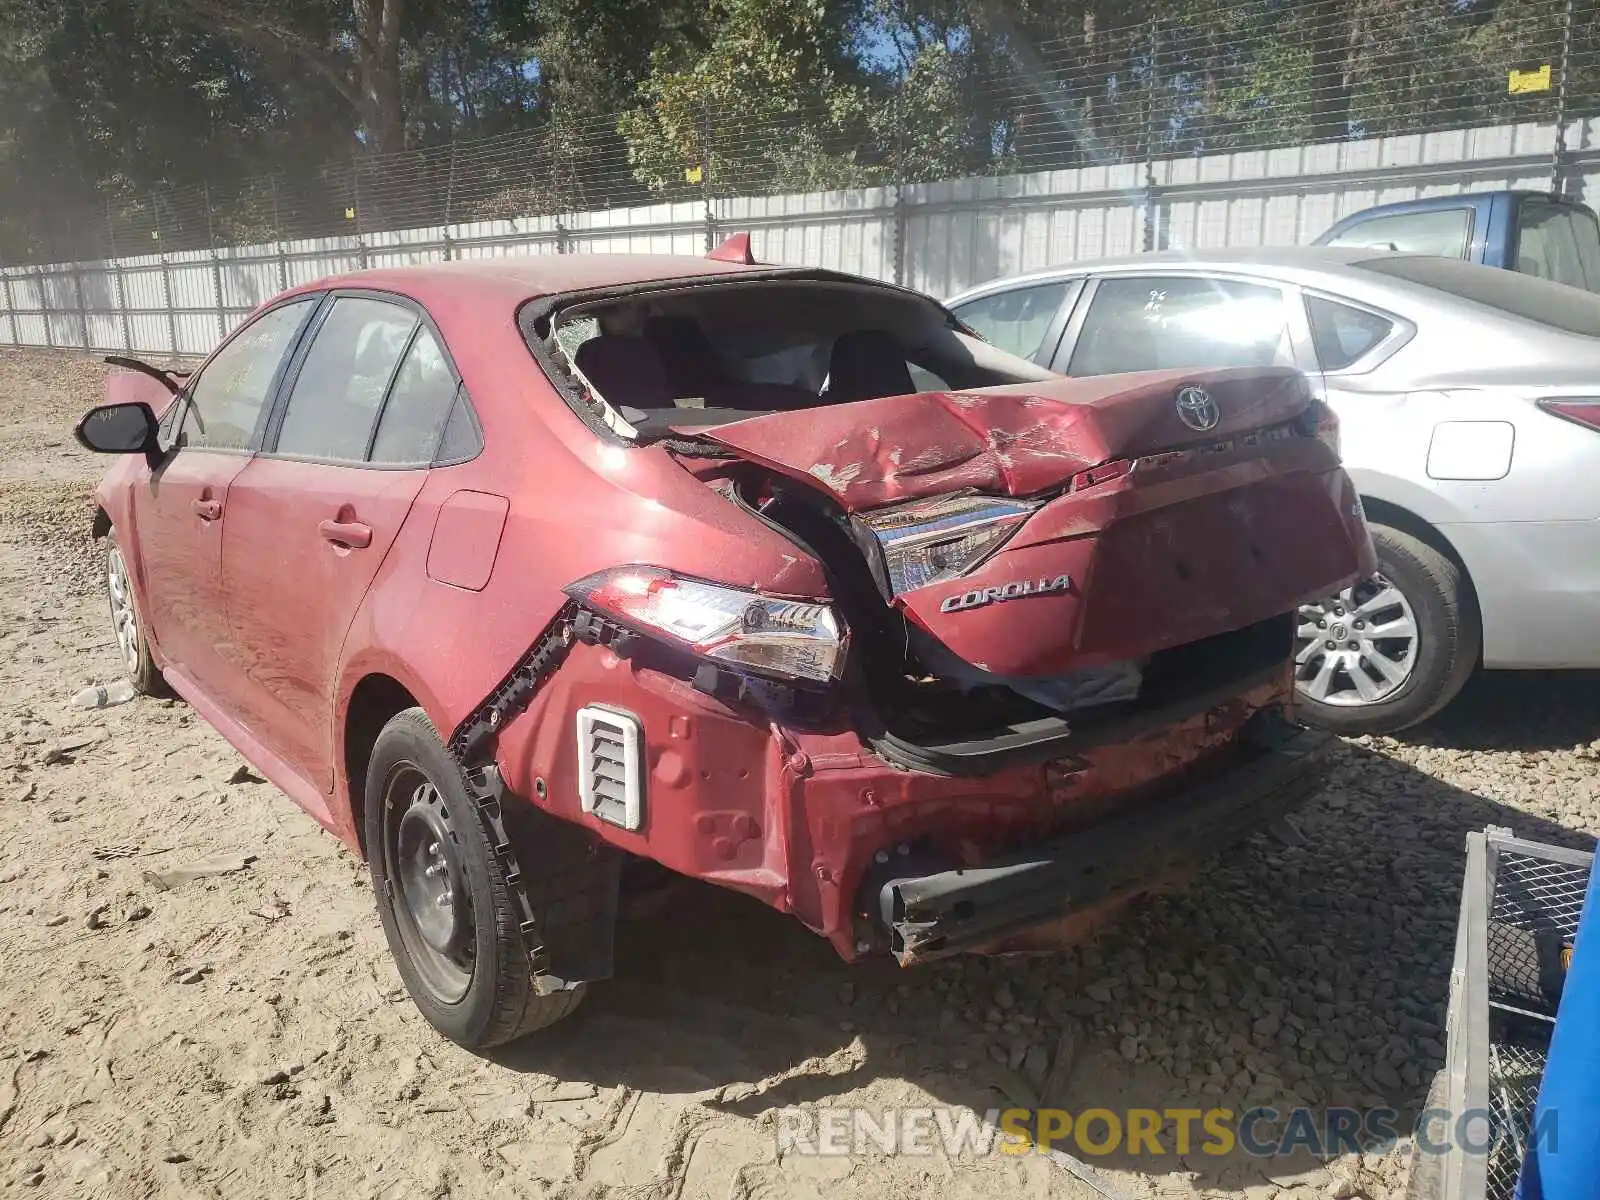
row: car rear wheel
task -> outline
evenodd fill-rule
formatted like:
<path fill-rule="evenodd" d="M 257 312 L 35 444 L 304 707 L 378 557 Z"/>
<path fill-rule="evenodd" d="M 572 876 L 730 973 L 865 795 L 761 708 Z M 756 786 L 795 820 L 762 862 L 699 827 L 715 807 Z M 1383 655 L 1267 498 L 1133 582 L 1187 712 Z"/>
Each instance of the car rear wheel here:
<path fill-rule="evenodd" d="M 149 695 L 164 692 L 164 680 L 153 659 L 145 625 L 139 613 L 129 568 L 114 529 L 108 532 L 105 541 L 104 578 L 119 656 L 126 676 L 139 693 Z"/>
<path fill-rule="evenodd" d="M 1295 650 L 1296 705 L 1303 720 L 1336 732 L 1350 734 L 1396 732 L 1427 719 L 1455 697 L 1476 665 L 1482 636 L 1473 596 L 1457 564 L 1421 540 L 1391 527 L 1371 526 L 1379 571 L 1372 579 L 1300 609 Z"/>
<path fill-rule="evenodd" d="M 520 930 L 516 905 L 489 833 L 469 794 L 462 771 L 422 709 L 413 707 L 392 717 L 377 738 L 367 772 L 365 813 L 369 868 L 386 937 L 408 990 L 421 1013 L 444 1036 L 470 1049 L 485 1049 L 522 1037 L 573 1012 L 585 994 L 582 985 L 544 993 L 538 988 Z"/>

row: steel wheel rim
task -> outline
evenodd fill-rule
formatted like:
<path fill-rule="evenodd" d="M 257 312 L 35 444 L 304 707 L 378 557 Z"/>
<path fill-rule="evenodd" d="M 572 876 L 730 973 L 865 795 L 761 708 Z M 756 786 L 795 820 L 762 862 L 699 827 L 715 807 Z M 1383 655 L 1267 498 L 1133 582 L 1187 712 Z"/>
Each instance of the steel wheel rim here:
<path fill-rule="evenodd" d="M 138 625 L 131 584 L 124 559 L 118 547 L 109 548 L 107 559 L 107 587 L 116 638 L 125 667 L 130 675 L 136 675 L 139 669 L 141 646 Z"/>
<path fill-rule="evenodd" d="M 475 926 L 471 888 L 449 815 L 437 787 L 417 767 L 406 763 L 393 772 L 385 793 L 386 818 L 384 832 L 385 871 L 394 919 L 410 959 L 437 1001 L 446 1004 L 460 1003 L 470 987 L 474 972 Z"/>
<path fill-rule="evenodd" d="M 1381 574 L 1329 598 L 1299 607 L 1294 664 L 1297 692 L 1305 698 L 1335 707 L 1357 707 L 1378 703 L 1393 697 L 1414 675 L 1421 642 L 1415 612 L 1403 593 Z"/>

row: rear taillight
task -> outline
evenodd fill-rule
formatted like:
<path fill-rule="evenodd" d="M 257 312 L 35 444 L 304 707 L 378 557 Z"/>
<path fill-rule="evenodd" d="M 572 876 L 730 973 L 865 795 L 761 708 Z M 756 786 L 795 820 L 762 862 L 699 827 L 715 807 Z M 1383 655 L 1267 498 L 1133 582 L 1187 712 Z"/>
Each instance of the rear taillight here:
<path fill-rule="evenodd" d="M 655 566 L 625 566 L 602 571 L 577 581 L 564 590 L 571 598 L 632 628 L 703 657 L 766 674 L 825 683 L 835 681 L 842 672 L 848 636 L 842 622 L 827 604 L 769 598 L 755 593 L 678 576 Z"/>
<path fill-rule="evenodd" d="M 1339 419 L 1330 406 L 1323 401 L 1314 399 L 1294 422 L 1296 430 L 1303 436 L 1314 436 L 1330 448 L 1337 457 L 1341 454 L 1341 447 Z"/>
<path fill-rule="evenodd" d="M 974 494 L 958 494 L 903 504 L 862 514 L 858 518 L 879 548 L 891 595 L 896 595 L 935 583 L 957 578 L 972 570 L 1002 545 L 1039 506 L 1038 502 L 998 498 Z"/>
<path fill-rule="evenodd" d="M 1560 398 L 1537 400 L 1538 407 L 1556 416 L 1596 431 L 1600 431 L 1600 398 Z"/>

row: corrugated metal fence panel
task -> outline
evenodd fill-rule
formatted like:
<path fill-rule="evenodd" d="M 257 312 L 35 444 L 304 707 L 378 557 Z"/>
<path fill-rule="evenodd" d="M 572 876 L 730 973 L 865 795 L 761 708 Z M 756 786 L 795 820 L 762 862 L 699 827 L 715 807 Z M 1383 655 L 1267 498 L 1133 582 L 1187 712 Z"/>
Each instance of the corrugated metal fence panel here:
<path fill-rule="evenodd" d="M 181 356 L 205 356 L 220 341 L 222 336 L 216 314 L 176 313 L 172 319 L 172 327 L 176 335 L 176 345 L 174 353 Z"/>
<path fill-rule="evenodd" d="M 130 310 L 159 310 L 164 312 L 167 307 L 166 289 L 161 268 L 158 264 L 154 266 L 125 266 L 122 273 L 123 305 Z"/>
<path fill-rule="evenodd" d="M 250 248 L 223 253 L 219 258 L 223 304 L 231 310 L 250 311 L 284 289 L 287 274 L 286 265 L 278 255 L 267 248 Z"/>
<path fill-rule="evenodd" d="M 580 253 L 623 253 L 697 255 L 705 253 L 706 222 L 704 206 L 695 202 L 679 202 L 573 214 L 565 224 L 569 250 Z"/>
<path fill-rule="evenodd" d="M 735 232 L 750 232 L 753 255 L 763 261 L 827 268 L 892 280 L 895 270 L 892 246 L 895 217 L 895 189 L 887 187 L 868 188 L 721 200 L 714 205 L 717 241 Z"/>
<path fill-rule="evenodd" d="M 137 256 L 109 262 L 0 269 L 10 293 L 0 292 L 0 344 L 40 345 L 95 347 L 159 355 L 204 353 L 248 311 L 284 288 L 371 266 L 522 254 L 639 252 L 702 255 L 707 241 L 747 229 L 760 260 L 826 267 L 889 279 L 944 297 L 977 282 L 1065 263 L 1138 252 L 1146 243 L 1147 229 L 1158 247 L 1250 246 L 1309 242 L 1344 215 L 1376 203 L 1487 188 L 1548 188 L 1555 127 L 1522 124 L 1160 161 L 1150 166 L 1158 206 L 1147 214 L 1143 164 L 1109 165 L 1013 176 L 711 201 L 693 201 L 392 231 L 221 250 Z M 1600 194 L 1599 119 L 1569 123 L 1564 142 L 1586 165 L 1569 186 L 1592 202 Z"/>
<path fill-rule="evenodd" d="M 214 266 L 209 258 L 185 263 L 175 256 L 167 269 L 170 285 L 171 307 L 180 313 L 202 310 L 215 314 L 219 303 Z"/>
<path fill-rule="evenodd" d="M 127 348 L 134 354 L 146 354 L 156 356 L 170 354 L 172 350 L 169 321 L 165 315 L 132 315 L 127 318 L 129 335 L 133 346 Z"/>
<path fill-rule="evenodd" d="M 41 290 L 36 276 L 22 274 L 11 276 L 9 284 L 13 302 L 18 312 L 42 310 Z"/>

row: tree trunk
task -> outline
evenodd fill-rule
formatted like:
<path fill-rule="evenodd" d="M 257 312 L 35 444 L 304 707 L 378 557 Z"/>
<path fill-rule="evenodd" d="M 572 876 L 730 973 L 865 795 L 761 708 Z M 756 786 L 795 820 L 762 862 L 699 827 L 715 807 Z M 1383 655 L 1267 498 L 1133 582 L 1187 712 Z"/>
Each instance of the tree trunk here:
<path fill-rule="evenodd" d="M 1350 8 L 1340 0 L 1318 0 L 1310 11 L 1310 139 L 1316 142 L 1348 138 L 1351 107 L 1351 88 L 1348 70 L 1350 45 L 1353 20 Z"/>
<path fill-rule="evenodd" d="M 369 146 L 379 154 L 405 149 L 404 105 L 399 55 L 399 34 L 404 0 L 354 0 L 356 70 L 360 95 L 359 114 L 366 129 Z"/>

